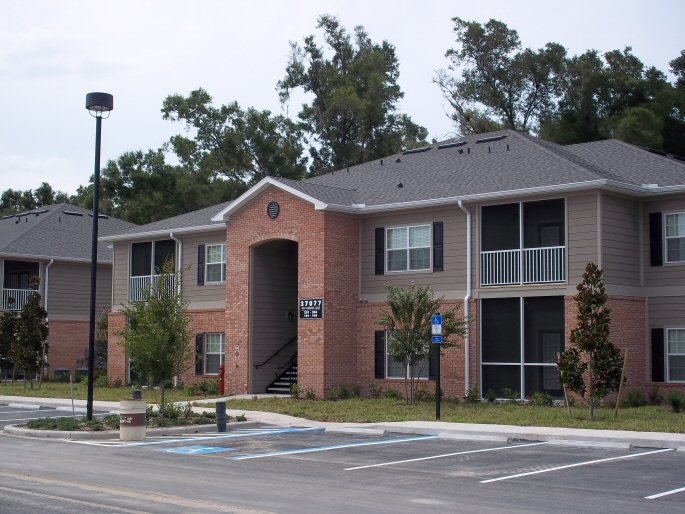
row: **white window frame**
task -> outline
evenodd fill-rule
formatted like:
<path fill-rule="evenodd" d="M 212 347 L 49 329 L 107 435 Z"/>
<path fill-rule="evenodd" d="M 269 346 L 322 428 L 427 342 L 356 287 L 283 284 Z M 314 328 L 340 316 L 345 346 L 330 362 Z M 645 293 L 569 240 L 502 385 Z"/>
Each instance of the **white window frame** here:
<path fill-rule="evenodd" d="M 214 376 L 219 376 L 219 368 L 216 372 L 210 371 L 207 368 L 208 362 L 207 355 L 219 355 L 219 367 L 225 363 L 225 334 L 221 332 L 217 332 L 215 333 L 203 333 L 203 375 Z M 218 341 L 209 341 L 210 336 L 219 336 L 220 352 L 213 351 L 209 353 L 208 349 L 208 345 L 210 342 L 215 344 Z"/>
<path fill-rule="evenodd" d="M 685 217 L 685 212 L 677 212 L 665 213 L 663 221 L 664 231 L 664 261 L 667 263 L 685 263 L 685 255 L 681 255 L 679 260 L 669 260 L 668 243 L 668 239 L 685 239 L 685 233 L 671 236 L 668 235 L 668 217 L 676 217 L 681 216 Z M 678 226 L 676 222 L 676 227 Z"/>
<path fill-rule="evenodd" d="M 214 284 L 225 283 L 226 279 L 226 243 L 213 243 L 211 244 L 206 244 L 205 249 L 205 284 Z M 218 246 L 222 248 L 221 255 L 221 261 L 215 262 L 209 262 L 209 249 Z M 215 266 L 220 264 L 221 268 L 221 279 L 217 281 L 213 280 L 209 280 L 209 266 Z"/>
<path fill-rule="evenodd" d="M 681 352 L 670 352 L 670 337 L 671 333 L 676 332 L 685 332 L 685 328 L 666 328 L 665 349 L 665 356 L 666 378 L 667 382 L 673 382 L 680 383 L 685 382 L 685 379 L 671 379 L 671 367 L 670 363 L 671 357 L 677 356 L 685 358 L 685 350 Z"/>
<path fill-rule="evenodd" d="M 397 226 L 386 228 L 385 237 L 386 242 L 385 255 L 385 269 L 387 273 L 401 273 L 428 272 L 432 271 L 433 249 L 432 239 L 433 235 L 431 223 L 419 223 L 421 224 Z M 418 228 L 427 226 L 429 234 L 428 246 L 410 246 L 409 239 L 409 230 L 413 228 Z M 427 247 L 429 251 L 428 267 L 412 269 L 411 264 L 410 251 L 414 249 L 422 249 Z M 406 250 L 406 266 L 404 269 L 392 270 L 389 267 L 389 251 L 395 251 L 402 250 Z M 394 230 L 402 230 L 406 230 L 406 247 L 402 248 L 389 248 L 390 232 Z"/>
<path fill-rule="evenodd" d="M 390 375 L 390 362 L 392 359 L 389 353 L 388 349 L 390 341 L 390 331 L 385 331 L 385 378 L 387 379 L 394 380 L 405 379 L 405 372 L 407 378 L 411 378 L 412 374 L 412 369 L 411 365 L 404 366 L 404 363 L 398 363 L 394 361 L 396 365 L 401 365 L 403 370 L 402 375 Z M 425 361 L 425 376 L 421 376 L 415 377 L 419 380 L 424 380 L 428 381 L 430 378 L 430 354 Z"/>

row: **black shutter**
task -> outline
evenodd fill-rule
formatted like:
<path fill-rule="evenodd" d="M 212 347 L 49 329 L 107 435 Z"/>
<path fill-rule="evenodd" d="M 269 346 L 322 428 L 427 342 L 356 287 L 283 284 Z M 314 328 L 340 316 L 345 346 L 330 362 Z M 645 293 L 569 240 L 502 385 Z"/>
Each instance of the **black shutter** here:
<path fill-rule="evenodd" d="M 443 271 L 443 221 L 433 222 L 433 272 L 439 272 Z"/>
<path fill-rule="evenodd" d="M 196 334 L 195 353 L 195 375 L 203 375 L 204 368 L 203 364 L 204 352 L 204 334 Z"/>
<path fill-rule="evenodd" d="M 384 275 L 385 253 L 385 230 L 382 226 L 375 229 L 375 275 Z"/>
<path fill-rule="evenodd" d="M 434 381 L 437 377 L 437 361 L 439 356 L 440 348 L 441 344 L 430 343 L 429 352 L 429 379 Z"/>
<path fill-rule="evenodd" d="M 385 365 L 386 361 L 385 342 L 385 331 L 375 331 L 375 378 L 380 379 L 385 378 Z"/>
<path fill-rule="evenodd" d="M 664 382 L 665 378 L 665 353 L 664 328 L 655 328 L 651 330 L 651 343 L 652 377 L 652 382 Z"/>
<path fill-rule="evenodd" d="M 650 242 L 650 262 L 651 266 L 663 266 L 663 238 L 662 215 L 661 213 L 649 213 L 649 220 Z"/>
<path fill-rule="evenodd" d="M 198 247 L 197 281 L 197 285 L 204 285 L 205 275 L 205 245 L 201 243 Z"/>

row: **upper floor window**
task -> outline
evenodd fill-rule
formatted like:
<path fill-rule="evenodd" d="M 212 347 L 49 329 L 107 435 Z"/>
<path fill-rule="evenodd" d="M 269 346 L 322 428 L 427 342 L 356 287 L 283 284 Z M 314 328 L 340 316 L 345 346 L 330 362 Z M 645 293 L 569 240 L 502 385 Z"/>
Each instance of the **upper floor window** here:
<path fill-rule="evenodd" d="M 408 271 L 431 270 L 431 226 L 428 224 L 423 225 L 389 228 L 387 230 L 387 270 L 391 272 L 396 271 Z"/>
<path fill-rule="evenodd" d="M 174 263 L 176 242 L 172 240 L 157 240 L 159 241 L 132 243 L 131 248 L 130 277 L 151 276 L 161 273 L 165 265 L 169 262 Z"/>
<path fill-rule="evenodd" d="M 680 213 L 666 214 L 665 219 L 666 262 L 681 262 L 685 261 L 685 212 Z"/>
<path fill-rule="evenodd" d="M 667 329 L 667 365 L 668 381 L 685 381 L 685 329 Z"/>
<path fill-rule="evenodd" d="M 225 282 L 226 276 L 226 248 L 225 244 L 208 244 L 206 247 L 206 261 L 205 259 L 206 272 L 205 279 L 207 283 L 214 283 Z"/>

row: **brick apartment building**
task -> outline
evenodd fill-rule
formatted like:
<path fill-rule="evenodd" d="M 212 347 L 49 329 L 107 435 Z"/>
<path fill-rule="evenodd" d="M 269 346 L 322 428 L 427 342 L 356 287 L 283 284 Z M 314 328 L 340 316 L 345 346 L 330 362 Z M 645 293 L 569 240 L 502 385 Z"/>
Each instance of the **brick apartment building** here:
<path fill-rule="evenodd" d="M 110 377 L 128 379 L 128 363 L 113 335 L 126 322 L 119 309 L 154 277 L 158 265 L 171 256 L 180 268 L 189 268 L 180 287 L 189 304 L 196 349 L 195 364 L 180 381 L 191 382 L 215 376 L 225 361 L 226 394 L 265 392 L 277 376 L 296 365 L 299 388 L 312 390 L 319 396 L 338 385 L 380 386 L 401 389 L 404 369 L 388 358 L 384 334 L 377 321 L 385 305 L 385 285 L 428 285 L 449 305 L 459 305 L 470 321 L 469 330 L 459 347 L 443 351 L 440 384 L 448 396 L 460 396 L 473 387 L 500 392 L 507 387 L 524 397 L 538 390 L 560 395 L 555 363 L 575 324 L 575 307 L 572 298 L 588 261 L 603 268 L 613 319 L 611 340 L 621 349 L 629 349 L 628 388 L 685 388 L 685 161 L 613 140 L 562 147 L 508 130 L 435 144 L 302 181 L 266 177 L 235 201 L 101 238 L 114 245 L 113 306 L 110 321 Z M 418 371 L 427 388 L 435 387 L 432 366 L 428 362 Z"/>

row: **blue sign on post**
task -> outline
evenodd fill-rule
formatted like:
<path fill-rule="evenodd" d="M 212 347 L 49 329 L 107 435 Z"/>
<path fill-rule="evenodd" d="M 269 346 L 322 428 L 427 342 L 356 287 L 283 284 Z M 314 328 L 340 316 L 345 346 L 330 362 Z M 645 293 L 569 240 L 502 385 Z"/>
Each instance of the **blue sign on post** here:
<path fill-rule="evenodd" d="M 433 343 L 437 344 L 441 344 L 443 341 L 443 339 L 441 335 L 433 335 L 431 341 Z"/>
<path fill-rule="evenodd" d="M 439 313 L 432 315 L 431 320 L 432 337 L 431 340 L 432 343 L 440 344 L 443 342 L 442 335 L 442 317 Z"/>
<path fill-rule="evenodd" d="M 441 314 L 433 314 L 431 318 L 431 324 L 434 325 L 442 325 L 442 318 Z"/>

